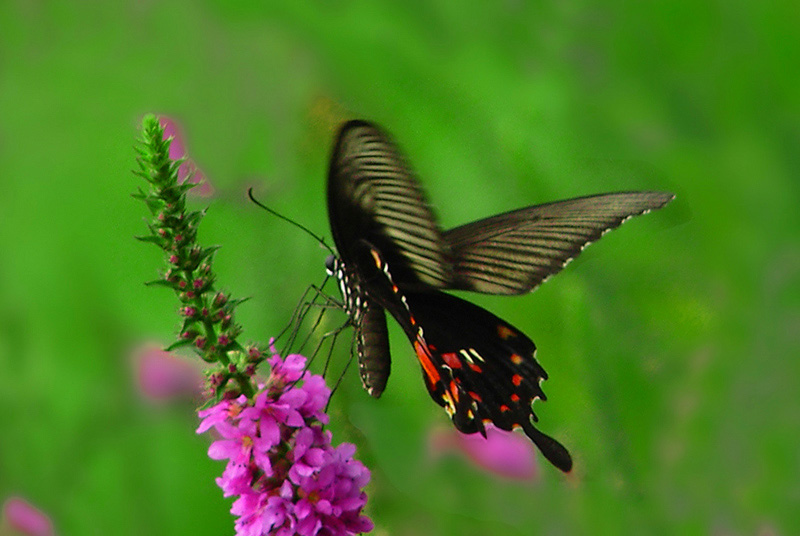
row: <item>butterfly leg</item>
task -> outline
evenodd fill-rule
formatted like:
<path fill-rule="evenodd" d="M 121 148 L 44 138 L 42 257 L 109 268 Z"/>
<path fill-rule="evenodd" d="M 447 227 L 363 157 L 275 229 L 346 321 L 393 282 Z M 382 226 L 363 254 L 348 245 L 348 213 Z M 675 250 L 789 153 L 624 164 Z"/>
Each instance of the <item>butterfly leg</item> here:
<path fill-rule="evenodd" d="M 329 277 L 326 277 L 321 285 L 310 285 L 303 293 L 291 316 L 290 321 L 286 326 L 278 335 L 275 340 L 280 340 L 283 336 L 288 334 L 288 338 L 281 349 L 281 353 L 285 355 L 288 352 L 293 348 L 299 335 L 301 327 L 309 312 L 314 308 L 340 308 L 341 306 L 337 300 L 325 293 L 323 289 Z M 315 325 L 322 321 L 320 317 L 315 323 Z M 309 295 L 313 295 L 310 299 L 309 300 Z"/>

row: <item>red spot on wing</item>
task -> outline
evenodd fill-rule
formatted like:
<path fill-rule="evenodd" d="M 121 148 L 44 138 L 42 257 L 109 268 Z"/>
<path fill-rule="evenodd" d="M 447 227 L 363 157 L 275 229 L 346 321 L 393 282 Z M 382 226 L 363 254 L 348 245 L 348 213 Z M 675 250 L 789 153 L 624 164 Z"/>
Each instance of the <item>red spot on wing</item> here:
<path fill-rule="evenodd" d="M 474 372 L 481 373 L 483 372 L 482 368 L 478 365 L 474 363 L 469 363 L 469 366 Z"/>
<path fill-rule="evenodd" d="M 459 369 L 463 366 L 456 353 L 450 352 L 441 354 L 441 355 L 445 363 L 452 369 Z"/>
<path fill-rule="evenodd" d="M 514 374 L 512 377 L 512 382 L 515 386 L 519 386 L 521 383 L 523 379 L 523 377 L 522 376 L 518 374 Z"/>
<path fill-rule="evenodd" d="M 471 391 L 468 392 L 468 393 L 471 398 L 478 402 L 482 402 L 482 399 L 478 393 Z"/>
<path fill-rule="evenodd" d="M 414 344 L 415 351 L 425 373 L 431 386 L 437 384 L 441 379 L 439 372 L 430 357 L 430 353 L 424 342 L 415 341 Z"/>
<path fill-rule="evenodd" d="M 510 408 L 506 405 L 501 405 L 499 409 L 500 409 L 501 412 L 505 412 L 510 411 Z"/>
<path fill-rule="evenodd" d="M 510 398 L 513 402 L 518 402 L 520 401 L 520 397 L 515 393 L 511 395 Z"/>

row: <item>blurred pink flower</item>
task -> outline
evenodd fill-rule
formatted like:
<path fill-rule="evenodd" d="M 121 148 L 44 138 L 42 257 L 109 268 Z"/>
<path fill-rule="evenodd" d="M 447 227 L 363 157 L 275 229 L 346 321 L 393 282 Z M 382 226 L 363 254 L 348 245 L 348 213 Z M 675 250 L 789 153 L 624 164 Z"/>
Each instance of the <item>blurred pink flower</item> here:
<path fill-rule="evenodd" d="M 211 197 L 215 192 L 215 190 L 208 180 L 204 173 L 197 167 L 193 160 L 189 159 L 180 166 L 178 174 L 179 182 L 184 182 L 191 174 L 190 182 L 199 185 L 189 191 L 187 195 L 192 195 L 200 197 Z M 164 128 L 164 135 L 165 139 L 171 136 L 173 139 L 169 149 L 169 158 L 175 160 L 188 156 L 182 131 L 178 123 L 174 119 L 163 115 L 158 117 L 160 123 Z"/>
<path fill-rule="evenodd" d="M 486 439 L 480 433 L 470 434 L 463 434 L 451 428 L 437 428 L 432 430 L 429 440 L 429 445 L 432 453 L 438 455 L 452 451 L 459 452 L 472 462 L 487 471 L 509 479 L 526 480 L 535 479 L 538 475 L 538 467 L 535 448 L 531 442 L 524 437 L 514 432 L 503 431 L 491 425 L 486 425 Z"/>
<path fill-rule="evenodd" d="M 202 392 L 203 376 L 195 364 L 181 359 L 153 344 L 146 344 L 134 352 L 134 363 L 137 386 L 144 397 L 155 401 L 162 402 L 178 398 L 190 399 L 198 396 Z"/>
<path fill-rule="evenodd" d="M 3 516 L 9 527 L 23 535 L 30 536 L 50 536 L 54 535 L 52 523 L 49 517 L 41 511 L 23 499 L 18 497 L 10 497 L 3 503 Z"/>

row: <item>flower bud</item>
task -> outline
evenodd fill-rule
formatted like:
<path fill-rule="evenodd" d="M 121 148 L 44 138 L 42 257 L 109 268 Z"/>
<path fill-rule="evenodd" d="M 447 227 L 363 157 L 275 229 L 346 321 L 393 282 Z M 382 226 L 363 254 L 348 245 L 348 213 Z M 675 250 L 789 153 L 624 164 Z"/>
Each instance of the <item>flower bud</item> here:
<path fill-rule="evenodd" d="M 251 361 L 256 362 L 260 360 L 262 356 L 262 352 L 255 346 L 253 346 L 248 349 L 248 359 Z"/>

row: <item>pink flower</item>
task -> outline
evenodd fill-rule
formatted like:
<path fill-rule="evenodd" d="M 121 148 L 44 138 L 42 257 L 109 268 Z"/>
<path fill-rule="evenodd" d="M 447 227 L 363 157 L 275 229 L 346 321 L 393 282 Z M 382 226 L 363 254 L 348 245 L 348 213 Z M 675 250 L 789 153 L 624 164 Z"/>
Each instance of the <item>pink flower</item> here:
<path fill-rule="evenodd" d="M 4 502 L 3 507 L 3 515 L 6 521 L 11 528 L 23 535 L 30 536 L 52 536 L 54 533 L 52 523 L 48 516 L 23 499 L 18 497 L 11 497 Z"/>
<path fill-rule="evenodd" d="M 189 191 L 189 195 L 195 195 L 201 197 L 211 197 L 214 193 L 214 189 L 204 174 L 195 164 L 192 160 L 187 160 L 180 167 L 178 173 L 179 182 L 184 182 L 191 174 L 190 182 L 199 185 Z M 163 115 L 158 117 L 160 123 L 164 128 L 164 137 L 167 138 L 171 136 L 173 139 L 169 149 L 169 155 L 170 159 L 175 160 L 188 156 L 182 132 L 178 124 L 174 119 Z"/>
<path fill-rule="evenodd" d="M 368 499 L 362 490 L 370 480 L 370 472 L 353 457 L 356 448 L 348 443 L 333 447 L 331 433 L 322 429 L 329 417 L 323 412 L 331 392 L 322 378 L 305 371 L 305 358 L 294 354 L 283 359 L 276 354 L 268 361 L 272 367 L 270 378 L 252 401 L 243 396 L 233 400 L 225 400 L 199 412 L 201 422 L 197 430 L 201 433 L 213 428 L 219 437 L 209 448 L 209 456 L 214 459 L 227 459 L 228 463 L 222 475 L 217 481 L 225 496 L 237 496 L 230 511 L 237 517 L 236 524 L 237 536 L 251 536 L 264 534 L 314 536 L 321 534 L 336 536 L 366 532 L 372 529 L 372 521 L 360 514 Z"/>
<path fill-rule="evenodd" d="M 459 452 L 476 465 L 494 474 L 507 478 L 520 480 L 535 479 L 538 475 L 538 467 L 535 448 L 526 438 L 514 432 L 509 432 L 498 429 L 489 424 L 486 428 L 486 439 L 480 433 L 470 434 L 464 434 L 450 428 L 433 430 L 430 437 L 430 448 L 435 455 L 447 451 L 455 451 Z"/>
<path fill-rule="evenodd" d="M 361 490 L 369 482 L 370 474 L 360 463 L 352 459 L 355 449 L 354 445 L 345 443 L 334 449 L 319 449 L 319 453 L 314 453 L 314 462 L 307 474 L 297 471 L 293 480 L 299 484 L 301 498 L 294 509 L 298 520 L 297 529 L 299 534 L 315 535 L 323 526 L 332 534 L 344 534 L 366 532 L 372 529 L 372 521 L 359 514 L 366 502 L 366 494 Z"/>

